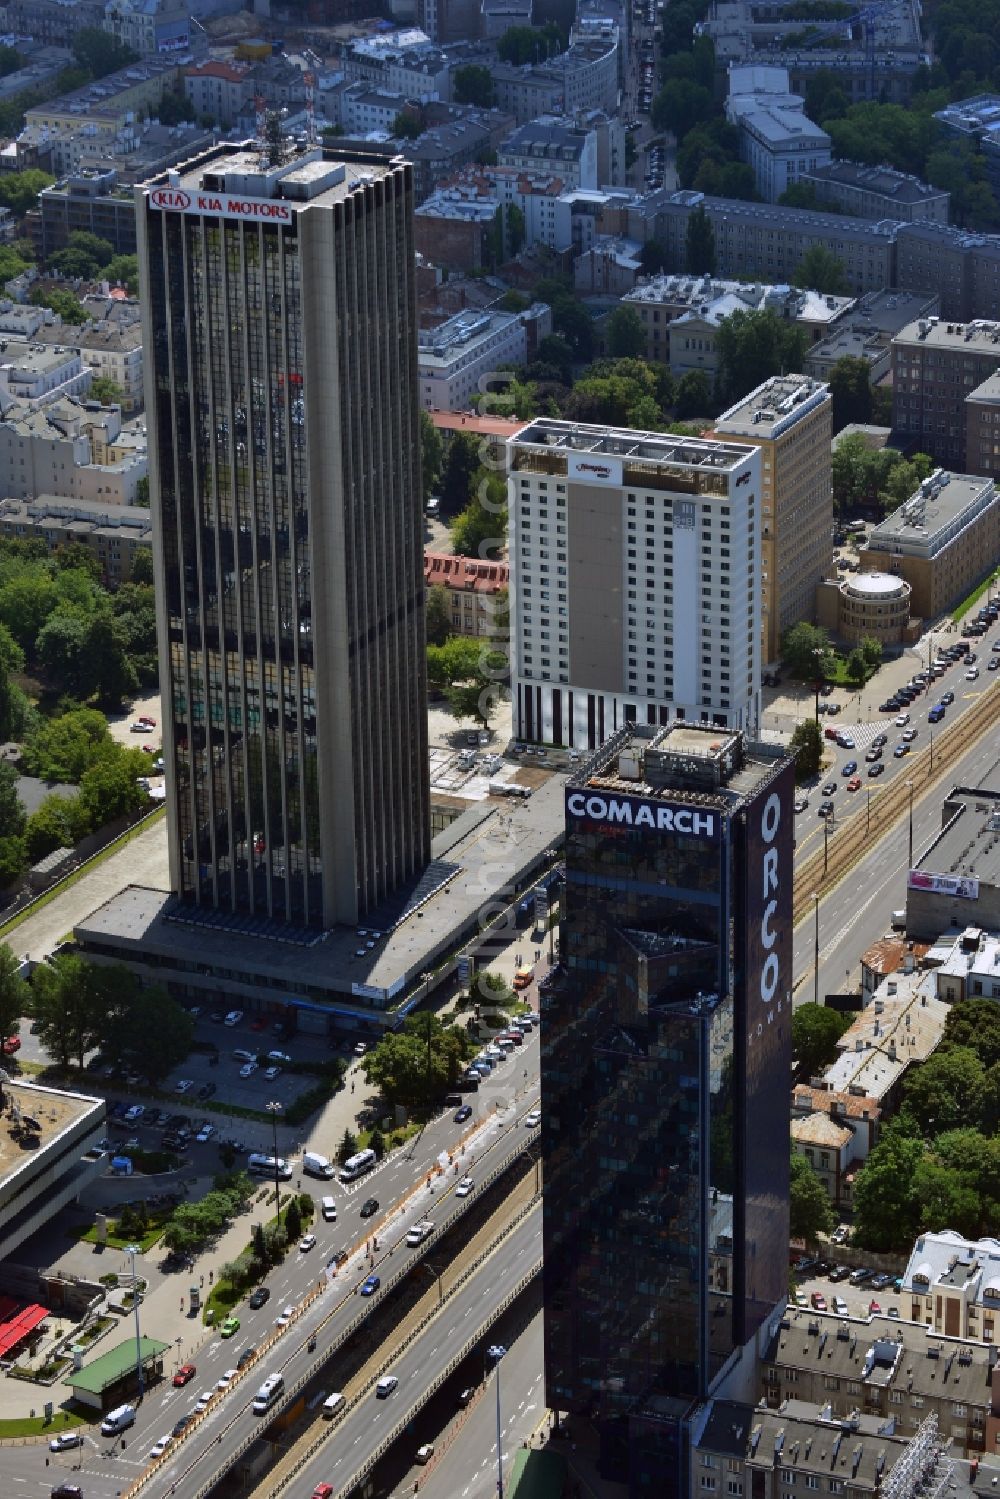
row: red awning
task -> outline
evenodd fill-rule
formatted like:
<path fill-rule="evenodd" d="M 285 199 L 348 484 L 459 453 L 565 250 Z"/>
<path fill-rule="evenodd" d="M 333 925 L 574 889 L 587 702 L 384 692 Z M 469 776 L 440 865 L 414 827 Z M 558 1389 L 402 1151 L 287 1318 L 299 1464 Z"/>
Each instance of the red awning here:
<path fill-rule="evenodd" d="M 48 1310 L 36 1303 L 23 1308 L 13 1317 L 0 1324 L 0 1357 L 4 1356 L 19 1344 L 38 1326 L 49 1316 Z"/>

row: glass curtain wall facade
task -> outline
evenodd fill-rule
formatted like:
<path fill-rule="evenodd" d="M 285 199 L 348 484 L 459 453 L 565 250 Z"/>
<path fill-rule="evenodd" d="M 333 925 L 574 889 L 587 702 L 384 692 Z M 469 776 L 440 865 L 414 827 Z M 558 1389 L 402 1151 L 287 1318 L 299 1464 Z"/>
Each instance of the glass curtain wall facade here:
<path fill-rule="evenodd" d="M 171 210 L 140 189 L 151 464 L 173 887 L 185 901 L 310 928 L 355 921 L 423 867 L 429 856 L 422 554 L 410 170 L 400 165 L 281 208 L 280 219 Z M 279 201 L 282 173 L 271 171 L 251 191 Z M 228 163 L 216 153 L 204 162 L 223 184 Z"/>
<path fill-rule="evenodd" d="M 778 995 L 757 1038 L 750 966 L 757 956 L 749 927 L 762 881 L 753 874 L 755 799 L 723 799 L 712 818 L 712 833 L 667 831 L 623 814 L 624 797 L 607 816 L 602 801 L 568 790 L 565 905 L 561 972 L 543 1004 L 542 1053 L 544 1200 L 545 1359 L 547 1403 L 598 1419 L 612 1464 L 635 1493 L 679 1493 L 679 1423 L 692 1403 L 712 1393 L 729 1363 L 784 1296 L 787 1282 L 787 1097 L 790 1009 Z M 788 801 L 785 825 L 790 829 L 792 773 L 771 768 L 764 795 Z M 790 916 L 791 852 L 789 844 L 786 881 Z"/>

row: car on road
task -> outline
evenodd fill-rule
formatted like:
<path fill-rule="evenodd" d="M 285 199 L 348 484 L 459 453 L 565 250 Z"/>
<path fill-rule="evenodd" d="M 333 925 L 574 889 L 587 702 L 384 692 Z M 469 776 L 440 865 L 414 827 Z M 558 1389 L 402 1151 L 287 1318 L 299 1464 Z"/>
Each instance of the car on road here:
<path fill-rule="evenodd" d="M 300 1239 L 298 1247 L 300 1252 L 307 1252 L 316 1246 L 317 1238 L 314 1233 L 307 1233 Z"/>
<path fill-rule="evenodd" d="M 376 1394 L 377 1398 L 385 1398 L 393 1392 L 398 1386 L 399 1382 L 397 1376 L 387 1375 L 379 1378 L 376 1384 Z"/>
<path fill-rule="evenodd" d="M 910 753 L 910 745 L 905 742 L 898 743 L 893 752 L 895 758 L 902 758 Z"/>
<path fill-rule="evenodd" d="M 84 1444 L 83 1434 L 78 1432 L 66 1432 L 52 1438 L 49 1443 L 49 1451 L 56 1453 L 73 1449 Z"/>
<path fill-rule="evenodd" d="M 846 1242 L 849 1237 L 849 1228 L 844 1224 L 840 1224 L 835 1229 L 831 1235 L 831 1242 L 838 1245 Z"/>
<path fill-rule="evenodd" d="M 19 1035 L 12 1034 L 3 1041 L 2 1049 L 4 1054 L 8 1056 L 14 1055 L 21 1047 L 21 1039 Z"/>
<path fill-rule="evenodd" d="M 216 1394 L 214 1387 L 202 1393 L 197 1400 L 194 1410 L 198 1413 L 204 1412 Z"/>
<path fill-rule="evenodd" d="M 366 1054 L 367 1047 L 365 1042 L 360 1041 L 355 1044 L 353 1049 L 354 1055 L 360 1057 Z"/>
<path fill-rule="evenodd" d="M 370 1274 L 361 1285 L 359 1293 L 363 1296 L 370 1296 L 380 1288 L 380 1277 L 376 1274 Z"/>
<path fill-rule="evenodd" d="M 904 742 L 911 743 L 917 736 L 917 729 L 914 727 L 908 727 L 903 733 L 901 737 Z"/>
<path fill-rule="evenodd" d="M 281 1073 L 281 1067 L 276 1065 L 272 1065 L 265 1068 L 263 1075 L 265 1080 L 272 1081 L 276 1079 Z"/>
<path fill-rule="evenodd" d="M 882 755 L 883 751 L 881 746 L 874 746 L 866 752 L 865 758 L 867 762 L 874 762 L 882 759 Z"/>
<path fill-rule="evenodd" d="M 910 714 L 904 710 L 903 712 L 899 713 L 895 720 L 895 725 L 898 727 L 905 727 L 910 721 Z"/>
<path fill-rule="evenodd" d="M 871 1284 L 872 1290 L 879 1291 L 885 1289 L 893 1284 L 894 1278 L 891 1274 L 881 1272 L 872 1279 Z"/>
<path fill-rule="evenodd" d="M 362 1205 L 360 1212 L 360 1216 L 367 1218 L 374 1215 L 379 1209 L 379 1200 L 373 1197 L 369 1197 Z"/>
<path fill-rule="evenodd" d="M 832 800 L 824 800 L 817 809 L 818 816 L 825 819 L 831 817 L 834 812 L 834 804 Z"/>
<path fill-rule="evenodd" d="M 825 797 L 833 796 L 836 793 L 837 785 L 836 781 L 828 781 L 821 789 L 821 794 Z"/>
<path fill-rule="evenodd" d="M 868 772 L 868 777 L 873 779 L 881 776 L 884 772 L 886 767 L 883 763 L 877 762 L 869 767 Z"/>
<path fill-rule="evenodd" d="M 526 1115 L 524 1123 L 526 1128 L 535 1128 L 540 1124 L 541 1114 L 541 1109 L 535 1108 Z"/>
<path fill-rule="evenodd" d="M 800 813 L 807 809 L 809 805 L 809 801 L 808 796 L 800 794 L 795 797 L 794 804 L 794 812 Z"/>
<path fill-rule="evenodd" d="M 216 1093 L 217 1089 L 216 1084 L 209 1082 L 205 1082 L 198 1090 L 197 1095 L 198 1101 L 206 1101 Z"/>
<path fill-rule="evenodd" d="M 935 724 L 941 721 L 945 716 L 945 706 L 939 703 L 932 708 L 928 714 L 928 724 Z"/>
<path fill-rule="evenodd" d="M 205 1122 L 197 1133 L 195 1138 L 200 1143 L 205 1143 L 209 1141 L 215 1132 L 215 1127 L 211 1123 Z"/>
<path fill-rule="evenodd" d="M 269 1299 L 271 1294 L 269 1288 L 265 1286 L 258 1286 L 249 1297 L 248 1304 L 251 1309 L 255 1310 L 264 1306 Z"/>
<path fill-rule="evenodd" d="M 857 770 L 857 762 L 854 760 L 849 760 L 844 765 L 841 770 L 842 777 L 849 777 L 855 774 Z"/>
<path fill-rule="evenodd" d="M 145 1111 L 144 1106 L 136 1104 L 127 1108 L 123 1118 L 125 1123 L 133 1123 L 137 1122 L 143 1118 Z"/>
<path fill-rule="evenodd" d="M 275 1328 L 285 1328 L 290 1322 L 294 1314 L 294 1308 L 290 1305 L 286 1305 L 274 1322 Z"/>
<path fill-rule="evenodd" d="M 154 1444 L 149 1453 L 149 1460 L 156 1460 L 163 1456 L 173 1439 L 171 1433 L 163 1436 Z"/>
<path fill-rule="evenodd" d="M 239 1074 L 241 1078 L 245 1079 L 251 1077 L 258 1069 L 256 1062 L 247 1062 L 241 1066 Z"/>
<path fill-rule="evenodd" d="M 454 1116 L 454 1122 L 461 1124 L 472 1117 L 472 1108 L 468 1105 L 462 1105 L 456 1112 Z"/>
<path fill-rule="evenodd" d="M 220 1328 L 220 1336 L 225 1339 L 232 1337 L 240 1328 L 240 1321 L 236 1316 L 232 1315 L 224 1320 Z"/>
<path fill-rule="evenodd" d="M 458 1399 L 458 1405 L 462 1408 L 466 1408 L 475 1397 L 476 1391 L 476 1387 L 467 1387 L 460 1392 Z"/>
<path fill-rule="evenodd" d="M 334 1493 L 334 1489 L 332 1485 L 326 1482 L 319 1482 L 314 1488 L 312 1495 L 312 1499 L 331 1499 Z"/>
<path fill-rule="evenodd" d="M 861 789 L 862 783 L 861 776 L 855 775 L 848 781 L 847 788 L 848 792 L 856 792 Z"/>
<path fill-rule="evenodd" d="M 465 1197 L 471 1193 L 474 1188 L 474 1183 L 472 1177 L 464 1176 L 457 1185 L 455 1191 L 456 1197 Z"/>
<path fill-rule="evenodd" d="M 965 673 L 965 679 L 971 681 L 977 680 L 979 676 L 979 668 L 974 666 L 968 669 Z"/>
<path fill-rule="evenodd" d="M 224 1020 L 224 1024 L 229 1027 L 234 1027 L 238 1026 L 243 1018 L 243 1012 L 240 1010 L 232 1010 L 225 1015 Z"/>
<path fill-rule="evenodd" d="M 857 1267 L 850 1272 L 849 1278 L 851 1285 L 860 1285 L 872 1278 L 874 1273 L 871 1268 L 865 1267 Z"/>
<path fill-rule="evenodd" d="M 852 735 L 839 729 L 836 734 L 836 741 L 840 748 L 855 749 L 855 741 Z"/>
<path fill-rule="evenodd" d="M 225 1393 L 228 1389 L 238 1372 L 235 1367 L 224 1371 L 223 1375 L 218 1380 L 216 1386 L 217 1390 L 221 1393 Z"/>
<path fill-rule="evenodd" d="M 954 692 L 949 690 L 941 695 L 940 702 L 946 706 L 950 705 L 954 702 L 955 696 Z"/>
<path fill-rule="evenodd" d="M 153 729 L 151 725 L 144 721 L 137 720 L 130 725 L 130 732 L 134 734 L 146 735 L 152 733 Z"/>
<path fill-rule="evenodd" d="M 869 1315 L 877 1315 L 881 1314 L 881 1307 L 877 1300 L 873 1299 L 869 1302 L 868 1311 Z"/>
<path fill-rule="evenodd" d="M 241 1353 L 237 1361 L 236 1367 L 238 1372 L 247 1366 L 253 1359 L 256 1353 L 256 1345 L 249 1345 Z"/>
<path fill-rule="evenodd" d="M 196 1366 L 192 1363 L 187 1363 L 180 1368 L 174 1376 L 172 1381 L 174 1386 L 179 1388 L 185 1386 L 195 1375 L 197 1371 Z"/>
<path fill-rule="evenodd" d="M 851 1271 L 849 1266 L 845 1265 L 837 1265 L 830 1273 L 829 1279 L 834 1283 L 838 1283 L 849 1278 Z"/>
<path fill-rule="evenodd" d="M 176 1438 L 183 1432 L 193 1419 L 193 1413 L 186 1413 L 177 1420 L 172 1430 L 172 1436 Z"/>

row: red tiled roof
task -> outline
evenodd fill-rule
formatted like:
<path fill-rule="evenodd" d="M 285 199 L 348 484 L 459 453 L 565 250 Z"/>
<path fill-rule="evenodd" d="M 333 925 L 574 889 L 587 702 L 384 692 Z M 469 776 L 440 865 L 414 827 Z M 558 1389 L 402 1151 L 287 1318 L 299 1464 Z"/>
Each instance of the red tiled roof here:
<path fill-rule="evenodd" d="M 434 410 L 428 413 L 435 427 L 446 431 L 463 430 L 488 436 L 509 437 L 523 429 L 527 424 L 524 420 L 477 416 L 441 410 Z"/>
<path fill-rule="evenodd" d="M 509 585 L 509 568 L 507 564 L 427 551 L 424 556 L 426 586 L 442 585 L 451 589 L 479 593 L 495 593 Z"/>
<path fill-rule="evenodd" d="M 189 67 L 185 71 L 185 76 L 194 77 L 210 76 L 219 78 L 234 83 L 240 82 L 246 78 L 248 70 L 223 61 L 210 61 Z"/>

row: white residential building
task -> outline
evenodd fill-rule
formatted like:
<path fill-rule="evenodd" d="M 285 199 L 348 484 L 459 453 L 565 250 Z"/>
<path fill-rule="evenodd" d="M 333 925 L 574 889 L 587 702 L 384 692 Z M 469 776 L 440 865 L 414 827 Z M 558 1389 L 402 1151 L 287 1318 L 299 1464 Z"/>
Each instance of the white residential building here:
<path fill-rule="evenodd" d="M 41 406 L 11 405 L 0 420 L 0 496 L 33 499 L 40 495 L 129 506 L 135 503 L 138 482 L 148 474 L 145 440 L 120 442 L 121 409 L 67 399 Z"/>
<path fill-rule="evenodd" d="M 760 702 L 760 453 L 751 445 L 539 419 L 508 440 L 514 732 L 523 739 L 594 749 L 627 723 L 665 724 L 679 718 L 745 730 L 757 726 Z"/>
<path fill-rule="evenodd" d="M 498 152 L 498 165 L 535 173 L 548 171 L 561 177 L 567 188 L 596 188 L 598 184 L 598 149 L 596 131 L 577 128 L 571 121 L 544 117 L 520 126 L 501 143 Z"/>
<path fill-rule="evenodd" d="M 829 163 L 832 157 L 832 144 L 829 135 L 805 116 L 803 97 L 789 92 L 788 70 L 780 67 L 731 66 L 729 78 L 730 93 L 726 103 L 726 116 L 740 131 L 741 154 L 753 169 L 758 190 L 767 202 L 775 203 L 789 186 L 806 174 Z"/>
<path fill-rule="evenodd" d="M 418 375 L 420 403 L 424 410 L 467 410 L 473 397 L 481 392 L 480 378 L 507 365 L 523 365 L 529 357 L 529 326 L 534 325 L 540 337 L 552 329 L 549 315 L 547 328 L 544 316 L 549 311 L 541 304 L 535 304 L 523 314 L 472 310 L 458 313 L 433 329 L 420 332 L 418 340 Z"/>

